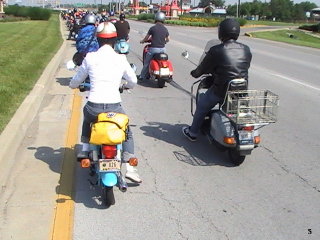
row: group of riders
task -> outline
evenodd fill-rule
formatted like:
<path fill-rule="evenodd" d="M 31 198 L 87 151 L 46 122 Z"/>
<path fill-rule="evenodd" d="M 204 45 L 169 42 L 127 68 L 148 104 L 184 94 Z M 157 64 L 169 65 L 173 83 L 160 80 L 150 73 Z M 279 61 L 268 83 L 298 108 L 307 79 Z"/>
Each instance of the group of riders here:
<path fill-rule="evenodd" d="M 138 81 L 146 81 L 150 61 L 155 53 L 166 52 L 165 45 L 169 40 L 169 33 L 164 24 L 165 20 L 165 14 L 161 12 L 155 13 L 155 23 L 149 30 L 140 43 L 151 41 L 151 45 L 143 64 L 141 74 L 137 76 L 125 57 L 114 50 L 114 45 L 120 38 L 128 41 L 129 37 L 130 27 L 122 12 L 119 16 L 119 20 L 114 21 L 114 16 L 103 11 L 100 15 L 93 13 L 78 13 L 74 11 L 63 15 L 64 20 L 68 20 L 77 16 L 83 24 L 76 39 L 77 52 L 85 52 L 86 56 L 68 85 L 72 88 L 77 88 L 89 77 L 91 86 L 89 92 L 88 100 L 83 109 L 84 116 L 81 135 L 82 149 L 77 155 L 78 159 L 88 158 L 89 150 L 89 142 L 91 130 L 91 124 L 95 122 L 99 113 L 108 112 L 125 113 L 122 107 L 119 89 L 122 79 L 126 80 L 124 88 L 130 89 L 134 87 Z M 197 68 L 190 72 L 192 77 L 196 78 L 209 73 L 212 77 L 207 91 L 199 101 L 191 125 L 182 128 L 182 133 L 191 141 L 196 141 L 198 133 L 207 114 L 215 105 L 223 101 L 230 80 L 238 78 L 248 79 L 248 71 L 252 57 L 249 47 L 237 41 L 240 33 L 240 26 L 238 21 L 232 18 L 226 18 L 219 25 L 218 36 L 221 43 L 210 48 Z M 123 143 L 123 161 L 127 162 L 131 157 L 135 157 L 133 136 L 129 126 L 126 142 Z M 136 183 L 142 182 L 136 168 L 126 163 L 126 173 L 125 177 Z"/>

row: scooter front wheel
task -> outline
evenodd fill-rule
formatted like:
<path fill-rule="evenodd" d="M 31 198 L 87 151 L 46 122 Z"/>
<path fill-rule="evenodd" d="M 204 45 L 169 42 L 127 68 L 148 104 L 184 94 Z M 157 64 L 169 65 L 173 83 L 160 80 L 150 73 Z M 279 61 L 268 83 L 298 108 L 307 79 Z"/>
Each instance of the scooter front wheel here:
<path fill-rule="evenodd" d="M 104 205 L 108 207 L 115 204 L 115 200 L 113 191 L 113 187 L 103 186 L 102 189 L 102 197 Z"/>
<path fill-rule="evenodd" d="M 237 149 L 233 148 L 231 150 L 230 148 L 228 152 L 229 158 L 233 164 L 234 163 L 237 166 L 241 165 L 244 161 L 246 156 L 241 156 L 239 151 Z"/>

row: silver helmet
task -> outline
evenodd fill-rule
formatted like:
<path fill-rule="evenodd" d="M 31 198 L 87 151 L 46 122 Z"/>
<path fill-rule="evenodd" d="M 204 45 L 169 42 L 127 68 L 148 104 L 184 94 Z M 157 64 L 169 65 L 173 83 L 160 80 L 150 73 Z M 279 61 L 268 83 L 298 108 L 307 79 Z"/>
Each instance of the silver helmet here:
<path fill-rule="evenodd" d="M 155 15 L 155 21 L 164 22 L 165 20 L 166 15 L 162 12 L 157 12 Z"/>
<path fill-rule="evenodd" d="M 92 14 L 88 14 L 85 18 L 85 24 L 95 24 L 96 22 L 96 16 Z"/>

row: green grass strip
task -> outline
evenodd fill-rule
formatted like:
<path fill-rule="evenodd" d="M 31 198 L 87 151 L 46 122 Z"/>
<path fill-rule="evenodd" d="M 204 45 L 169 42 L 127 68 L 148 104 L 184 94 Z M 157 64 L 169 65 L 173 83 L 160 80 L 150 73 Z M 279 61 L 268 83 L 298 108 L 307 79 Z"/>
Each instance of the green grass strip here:
<path fill-rule="evenodd" d="M 258 25 L 275 26 L 296 26 L 300 24 L 295 23 L 279 22 L 271 21 L 267 21 L 257 20 L 259 21 L 253 20 L 247 20 L 246 26 L 247 25 Z"/>
<path fill-rule="evenodd" d="M 320 48 L 320 39 L 319 37 L 315 37 L 311 35 L 305 33 L 301 31 L 295 30 L 278 30 L 276 31 L 266 31 L 256 32 L 250 33 L 253 37 L 266 39 L 276 41 L 283 42 L 296 45 L 310 47 L 316 48 Z"/>
<path fill-rule="evenodd" d="M 60 31 L 59 18 L 58 14 L 53 14 L 48 21 L 23 21 L 16 22 L 0 23 L 0 45 L 1 47 L 0 56 L 0 128 L 1 133 L 24 99 L 32 89 L 34 85 L 39 78 L 44 69 L 62 44 L 62 39 Z"/>

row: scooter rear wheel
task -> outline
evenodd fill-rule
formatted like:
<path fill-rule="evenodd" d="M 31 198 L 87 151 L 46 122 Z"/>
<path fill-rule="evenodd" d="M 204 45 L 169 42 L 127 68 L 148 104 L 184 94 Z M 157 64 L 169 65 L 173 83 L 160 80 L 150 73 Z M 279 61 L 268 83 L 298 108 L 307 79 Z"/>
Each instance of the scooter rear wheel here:
<path fill-rule="evenodd" d="M 228 153 L 229 157 L 229 158 L 233 164 L 234 163 L 237 166 L 241 165 L 244 161 L 246 156 L 241 156 L 239 152 L 235 149 L 229 149 Z"/>
<path fill-rule="evenodd" d="M 163 79 L 159 78 L 157 82 L 158 82 L 158 86 L 159 88 L 163 88 L 165 86 L 165 82 L 167 82 Z"/>
<path fill-rule="evenodd" d="M 113 191 L 113 187 L 109 187 L 106 186 L 102 187 L 102 194 L 103 204 L 108 207 L 115 204 L 115 200 Z"/>

